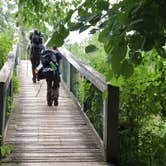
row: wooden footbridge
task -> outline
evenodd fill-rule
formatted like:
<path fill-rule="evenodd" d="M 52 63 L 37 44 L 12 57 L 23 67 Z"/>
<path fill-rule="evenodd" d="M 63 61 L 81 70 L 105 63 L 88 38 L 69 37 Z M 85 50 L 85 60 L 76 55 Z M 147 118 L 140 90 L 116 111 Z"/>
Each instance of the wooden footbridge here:
<path fill-rule="evenodd" d="M 64 55 L 62 66 L 62 79 L 60 89 L 59 105 L 48 107 L 46 100 L 46 83 L 44 79 L 35 84 L 32 82 L 31 65 L 29 61 L 19 60 L 19 44 L 10 55 L 8 61 L 1 70 L 0 77 L 0 133 L 3 137 L 1 142 L 1 146 L 8 144 L 12 144 L 14 148 L 12 153 L 3 158 L 1 158 L 0 165 L 5 166 L 15 166 L 19 165 L 26 166 L 54 166 L 52 165 L 60 166 L 64 165 L 77 166 L 88 166 L 92 165 L 97 166 L 102 165 L 119 164 L 119 152 L 117 129 L 118 89 L 106 84 L 100 74 L 95 71 L 81 62 L 72 57 L 68 51 L 62 48 L 61 51 Z M 102 105 L 101 116 L 103 126 L 102 131 L 102 135 L 96 131 L 85 112 L 85 102 L 79 102 L 78 97 L 79 82 L 86 79 L 91 82 L 96 88 L 102 92 L 106 90 L 108 94 L 106 99 L 101 101 Z M 20 82 L 20 90 L 19 94 L 13 96 L 12 89 L 12 77 L 14 67 Z M 9 110 L 8 101 L 8 97 L 13 97 L 14 108 L 8 119 L 5 113 Z"/>

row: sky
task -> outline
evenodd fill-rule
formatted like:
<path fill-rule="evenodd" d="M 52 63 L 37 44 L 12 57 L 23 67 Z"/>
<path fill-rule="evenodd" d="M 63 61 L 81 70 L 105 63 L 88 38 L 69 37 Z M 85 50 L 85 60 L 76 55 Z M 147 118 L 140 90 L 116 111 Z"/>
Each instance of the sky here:
<path fill-rule="evenodd" d="M 80 43 L 84 41 L 84 40 L 88 40 L 90 36 L 88 33 L 88 31 L 83 31 L 85 32 L 80 33 L 77 31 L 74 31 L 70 32 L 70 33 L 66 40 L 66 43 L 71 44 L 76 43 Z"/>

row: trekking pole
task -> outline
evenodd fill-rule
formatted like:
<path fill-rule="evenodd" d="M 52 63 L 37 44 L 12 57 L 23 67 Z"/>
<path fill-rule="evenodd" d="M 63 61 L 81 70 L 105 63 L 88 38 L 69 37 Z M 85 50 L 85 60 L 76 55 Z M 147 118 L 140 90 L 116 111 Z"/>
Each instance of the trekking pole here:
<path fill-rule="evenodd" d="M 37 97 L 40 91 L 44 81 L 41 82 L 43 83 L 41 83 L 37 93 L 36 93 L 35 97 Z"/>

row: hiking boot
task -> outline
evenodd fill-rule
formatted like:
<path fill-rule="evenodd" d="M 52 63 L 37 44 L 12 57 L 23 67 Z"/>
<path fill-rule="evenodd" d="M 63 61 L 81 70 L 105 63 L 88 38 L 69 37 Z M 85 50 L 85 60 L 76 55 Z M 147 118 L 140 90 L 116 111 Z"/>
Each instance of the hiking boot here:
<path fill-rule="evenodd" d="M 36 83 L 36 78 L 32 78 L 33 83 Z"/>
<path fill-rule="evenodd" d="M 39 77 L 37 77 L 37 81 L 40 81 Z"/>
<path fill-rule="evenodd" d="M 52 100 L 48 100 L 50 101 L 47 101 L 47 105 L 50 106 L 52 106 L 52 102 L 53 104 Z"/>
<path fill-rule="evenodd" d="M 58 106 L 58 100 L 54 100 L 54 106 Z"/>

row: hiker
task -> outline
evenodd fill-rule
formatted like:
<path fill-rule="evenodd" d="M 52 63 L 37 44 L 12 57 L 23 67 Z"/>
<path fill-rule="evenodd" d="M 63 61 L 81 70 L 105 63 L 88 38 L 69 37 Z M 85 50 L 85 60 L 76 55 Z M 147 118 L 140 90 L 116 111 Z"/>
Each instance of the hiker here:
<path fill-rule="evenodd" d="M 40 33 L 35 29 L 33 33 L 32 31 L 30 34 L 29 40 L 30 38 L 31 44 L 27 47 L 29 47 L 30 53 L 30 58 L 32 66 L 32 71 L 33 79 L 32 77 L 33 83 L 36 83 L 36 76 L 35 71 L 36 67 L 40 64 L 40 58 L 41 50 L 45 48 L 44 47 L 42 43 L 42 38 Z"/>
<path fill-rule="evenodd" d="M 60 71 L 59 73 L 60 62 L 62 58 L 62 55 L 58 50 L 56 46 L 53 46 L 52 49 L 44 50 L 41 56 L 41 61 L 43 65 L 43 68 L 41 70 L 41 74 L 38 75 L 41 79 L 46 78 L 47 86 L 47 102 L 48 106 L 52 106 L 53 102 L 55 107 L 56 106 L 58 105 L 59 90 L 60 82 Z M 39 72 L 40 73 L 40 70 Z"/>
<path fill-rule="evenodd" d="M 51 78 L 46 79 L 47 83 L 47 102 L 48 106 L 51 106 L 54 101 L 54 106 L 57 106 L 58 104 L 59 91 L 60 81 L 60 74 L 59 72 L 60 62 L 62 58 L 62 55 L 58 50 L 56 46 L 54 46 L 53 45 L 52 50 L 54 53 L 54 58 L 56 58 L 56 64 L 57 62 L 58 71 L 56 75 L 55 73 L 55 77 L 50 79 Z"/>

